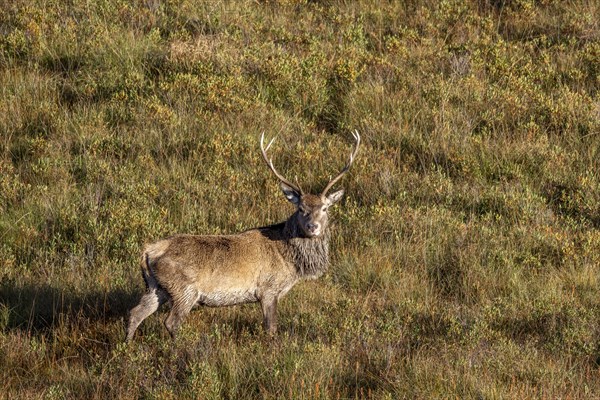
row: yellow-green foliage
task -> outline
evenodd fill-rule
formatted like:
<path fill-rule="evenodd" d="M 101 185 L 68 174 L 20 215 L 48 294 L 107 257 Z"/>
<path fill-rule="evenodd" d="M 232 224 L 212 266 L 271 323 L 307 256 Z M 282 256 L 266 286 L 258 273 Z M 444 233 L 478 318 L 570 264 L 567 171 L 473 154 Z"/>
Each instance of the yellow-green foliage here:
<path fill-rule="evenodd" d="M 73 0 L 69 1 L 4 1 L 0 9 L 0 393 L 9 398 L 198 398 L 217 399 L 290 398 L 599 398 L 600 344 L 600 6 L 594 1 L 336 1 Z M 132 346 L 123 345 L 125 318 L 144 288 L 137 264 L 142 244 L 175 233 L 230 233 L 283 220 L 292 212 L 258 153 L 259 133 L 278 138 L 272 151 L 279 170 L 316 192 L 347 160 L 353 128 L 360 131 L 365 141 L 350 174 L 340 183 L 348 195 L 335 209 L 332 266 L 327 277 L 297 287 L 280 303 L 281 334 L 272 341 L 260 332 L 260 311 L 253 305 L 193 312 L 179 340 L 172 342 L 161 327 L 162 315 L 148 318 Z"/>

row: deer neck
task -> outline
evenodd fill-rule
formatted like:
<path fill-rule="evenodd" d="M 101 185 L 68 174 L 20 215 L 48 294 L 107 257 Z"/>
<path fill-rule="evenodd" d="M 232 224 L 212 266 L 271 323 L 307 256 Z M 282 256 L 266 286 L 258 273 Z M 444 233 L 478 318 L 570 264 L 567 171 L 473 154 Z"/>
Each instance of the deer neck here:
<path fill-rule="evenodd" d="M 300 227 L 297 222 L 295 213 L 285 224 L 283 230 L 286 245 L 285 248 L 286 258 L 295 265 L 298 275 L 302 278 L 317 278 L 327 271 L 329 260 L 329 245 L 330 235 L 328 227 L 319 237 L 312 238 L 308 238 L 303 235 Z"/>

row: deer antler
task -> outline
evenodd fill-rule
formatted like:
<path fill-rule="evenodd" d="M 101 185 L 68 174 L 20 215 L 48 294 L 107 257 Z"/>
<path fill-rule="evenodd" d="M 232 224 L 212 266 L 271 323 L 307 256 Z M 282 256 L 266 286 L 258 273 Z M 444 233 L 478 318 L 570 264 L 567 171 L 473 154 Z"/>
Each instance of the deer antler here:
<path fill-rule="evenodd" d="M 262 132 L 260 139 L 260 146 L 263 157 L 268 166 L 280 181 L 293 189 L 302 196 L 303 192 L 299 185 L 292 183 L 285 178 L 279 173 L 276 170 L 273 165 L 272 160 L 268 157 L 266 153 L 276 138 L 271 139 L 265 149 L 264 144 L 264 132 Z"/>
<path fill-rule="evenodd" d="M 346 174 L 353 162 L 359 149 L 361 137 L 356 129 L 352 134 L 356 142 L 355 147 L 353 151 L 350 155 L 349 159 L 347 163 L 337 176 L 330 181 L 322 192 L 321 195 L 322 197 L 326 195 L 328 191 L 332 188 L 334 184 Z"/>

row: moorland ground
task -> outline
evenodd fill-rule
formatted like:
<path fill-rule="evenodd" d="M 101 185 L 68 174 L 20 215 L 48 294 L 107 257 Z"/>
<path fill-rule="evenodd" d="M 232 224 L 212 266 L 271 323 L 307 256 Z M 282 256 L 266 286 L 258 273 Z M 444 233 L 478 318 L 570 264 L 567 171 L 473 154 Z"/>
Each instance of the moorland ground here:
<path fill-rule="evenodd" d="M 104 0 L 100 1 L 2 0 L 0 12 L 0 398 L 208 398 L 244 399 L 263 398 L 472 398 L 600 398 L 599 358 L 600 354 L 600 5 L 594 1 L 523 0 L 297 1 Z M 260 309 L 254 305 L 194 311 L 175 342 L 162 327 L 164 312 L 146 319 L 132 345 L 123 345 L 126 315 L 144 289 L 138 264 L 142 244 L 175 233 L 230 233 L 283 220 L 292 212 L 260 157 L 258 135 L 277 136 L 275 162 L 279 170 L 298 178 L 306 190 L 319 190 L 347 159 L 353 128 L 363 133 L 362 149 L 349 175 L 337 186 L 346 188 L 346 199 L 335 207 L 331 267 L 325 278 L 296 286 L 280 304 L 280 334 L 273 340 L 262 334 Z"/>

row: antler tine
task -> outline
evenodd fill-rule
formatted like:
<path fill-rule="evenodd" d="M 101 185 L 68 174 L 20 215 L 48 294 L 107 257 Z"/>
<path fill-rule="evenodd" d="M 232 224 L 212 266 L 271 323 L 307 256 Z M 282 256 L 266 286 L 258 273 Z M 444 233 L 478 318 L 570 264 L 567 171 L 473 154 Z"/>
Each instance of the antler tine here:
<path fill-rule="evenodd" d="M 304 192 L 298 180 L 298 178 L 296 175 L 294 178 L 295 184 L 299 191 L 299 193 L 303 194 Z"/>
<path fill-rule="evenodd" d="M 275 138 L 271 139 L 271 140 L 265 149 L 264 144 L 264 131 L 263 131 L 260 138 L 260 148 L 264 159 L 268 166 L 280 181 L 290 187 L 296 191 L 300 194 L 303 194 L 303 192 L 299 185 L 294 184 L 289 181 L 285 178 L 274 168 L 272 160 L 268 157 L 266 152 L 274 142 Z"/>
<path fill-rule="evenodd" d="M 329 182 L 323 191 L 322 190 L 321 196 L 325 196 L 330 189 L 332 188 L 335 183 L 345 175 L 354 161 L 358 151 L 360 144 L 361 139 L 360 135 L 356 129 L 352 134 L 356 142 L 355 147 L 353 151 L 350 155 L 347 163 L 337 176 Z"/>

